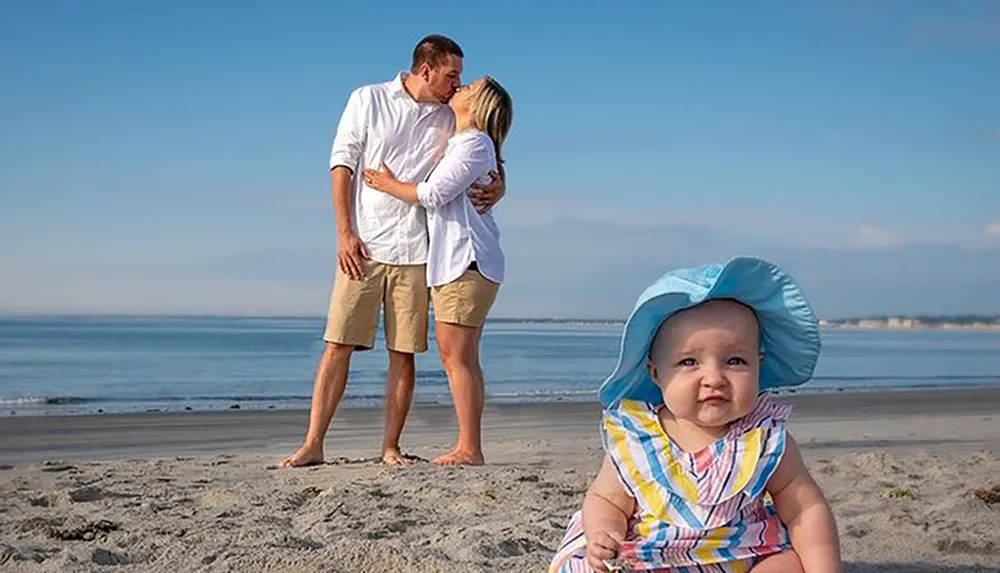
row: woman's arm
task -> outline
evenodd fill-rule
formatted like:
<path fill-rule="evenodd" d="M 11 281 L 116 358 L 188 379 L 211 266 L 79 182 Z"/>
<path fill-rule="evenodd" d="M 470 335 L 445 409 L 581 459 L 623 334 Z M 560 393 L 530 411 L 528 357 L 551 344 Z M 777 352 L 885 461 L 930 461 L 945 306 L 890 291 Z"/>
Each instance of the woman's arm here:
<path fill-rule="evenodd" d="M 479 177 L 489 172 L 492 168 L 491 156 L 483 138 L 478 137 L 465 140 L 460 144 L 453 146 L 433 171 L 427 181 L 417 184 L 399 182 L 383 163 L 381 171 L 364 170 L 366 185 L 379 191 L 385 192 L 405 201 L 431 208 L 440 207 L 463 195 Z"/>
<path fill-rule="evenodd" d="M 799 558 L 806 573 L 843 573 L 837 529 L 833 514 L 822 492 L 806 468 L 799 449 L 791 434 L 787 434 L 787 441 L 782 459 L 766 486 L 772 498 L 779 517 L 789 530 L 792 546 Z"/>
<path fill-rule="evenodd" d="M 413 183 L 407 183 L 398 181 L 386 165 L 383 162 L 379 171 L 368 169 L 364 170 L 365 184 L 372 189 L 389 194 L 399 199 L 412 204 L 420 204 L 417 192 L 417 185 Z"/>

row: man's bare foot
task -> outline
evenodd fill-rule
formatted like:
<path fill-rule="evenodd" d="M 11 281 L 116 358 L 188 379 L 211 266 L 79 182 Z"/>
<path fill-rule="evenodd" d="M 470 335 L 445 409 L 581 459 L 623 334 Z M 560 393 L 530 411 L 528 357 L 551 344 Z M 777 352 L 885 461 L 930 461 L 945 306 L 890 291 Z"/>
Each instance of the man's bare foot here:
<path fill-rule="evenodd" d="M 284 460 L 279 465 L 280 468 L 284 468 L 305 467 L 324 463 L 324 454 L 322 445 L 316 445 L 304 444 L 293 454 Z"/>
<path fill-rule="evenodd" d="M 397 447 L 390 447 L 383 450 L 382 461 L 384 464 L 394 466 L 400 466 L 400 467 L 408 465 L 408 462 Z"/>
<path fill-rule="evenodd" d="M 455 448 L 450 452 L 434 459 L 432 463 L 439 465 L 453 466 L 454 465 L 472 465 L 476 466 L 484 464 L 484 457 L 482 452 L 472 452 Z"/>

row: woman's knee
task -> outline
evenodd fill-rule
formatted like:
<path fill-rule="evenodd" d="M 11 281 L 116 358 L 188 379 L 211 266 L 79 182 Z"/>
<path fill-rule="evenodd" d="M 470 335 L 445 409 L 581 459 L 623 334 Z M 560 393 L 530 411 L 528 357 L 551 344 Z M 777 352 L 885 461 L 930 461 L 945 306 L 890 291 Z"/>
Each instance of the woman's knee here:
<path fill-rule="evenodd" d="M 460 368 L 474 368 L 477 360 L 477 338 L 475 330 L 460 326 L 441 323 L 436 326 L 440 359 L 445 369 Z"/>
<path fill-rule="evenodd" d="M 465 370 L 474 371 L 476 367 L 476 362 L 475 355 L 461 348 L 452 348 L 442 347 L 440 354 L 441 361 L 446 371 Z"/>

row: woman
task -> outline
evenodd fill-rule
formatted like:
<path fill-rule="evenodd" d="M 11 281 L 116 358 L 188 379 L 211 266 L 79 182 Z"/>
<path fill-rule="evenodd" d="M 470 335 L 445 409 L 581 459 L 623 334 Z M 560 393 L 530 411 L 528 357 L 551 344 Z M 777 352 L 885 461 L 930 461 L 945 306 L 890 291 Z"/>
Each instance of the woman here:
<path fill-rule="evenodd" d="M 425 182 L 417 183 L 399 182 L 383 163 L 381 171 L 364 170 L 364 178 L 369 187 L 426 208 L 430 241 L 427 268 L 427 281 L 431 291 L 435 320 L 435 332 L 442 363 L 447 373 L 459 424 L 458 442 L 450 452 L 435 459 L 434 463 L 446 465 L 480 465 L 484 463 L 481 434 L 481 425 L 485 396 L 485 384 L 479 361 L 479 344 L 484 323 L 504 276 L 504 257 L 499 238 L 499 230 L 491 213 L 479 214 L 465 194 L 474 182 L 489 183 L 491 173 L 502 163 L 501 146 L 511 126 L 513 113 L 511 98 L 501 85 L 489 77 L 484 77 L 458 90 L 448 103 L 455 113 L 456 131 L 449 141 L 445 155 Z"/>

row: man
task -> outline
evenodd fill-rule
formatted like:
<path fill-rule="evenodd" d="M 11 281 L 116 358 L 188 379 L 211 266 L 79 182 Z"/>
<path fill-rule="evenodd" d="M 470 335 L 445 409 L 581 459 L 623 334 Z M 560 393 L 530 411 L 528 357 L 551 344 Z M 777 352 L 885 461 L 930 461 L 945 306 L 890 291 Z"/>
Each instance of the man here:
<path fill-rule="evenodd" d="M 424 209 L 365 187 L 361 174 L 364 168 L 378 168 L 384 162 L 401 180 L 418 181 L 425 179 L 443 155 L 454 128 L 454 117 L 447 103 L 460 85 L 464 54 L 458 44 L 446 37 L 433 34 L 421 40 L 414 49 L 410 72 L 399 73 L 391 82 L 360 87 L 350 95 L 338 127 L 330 158 L 334 209 L 337 227 L 338 270 L 331 297 L 324 338 L 327 344 L 318 365 L 314 385 L 309 427 L 303 446 L 280 464 L 282 468 L 312 465 L 324 462 L 323 439 L 346 388 L 352 351 L 373 349 L 381 306 L 385 308 L 385 339 L 389 357 L 382 461 L 391 465 L 405 464 L 399 441 L 412 399 L 415 380 L 415 354 L 427 351 L 429 300 L 425 273 L 428 239 Z M 498 176 L 490 186 L 469 192 L 479 210 L 489 209 L 504 195 L 504 183 Z"/>

